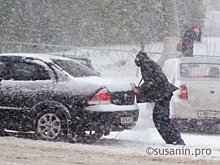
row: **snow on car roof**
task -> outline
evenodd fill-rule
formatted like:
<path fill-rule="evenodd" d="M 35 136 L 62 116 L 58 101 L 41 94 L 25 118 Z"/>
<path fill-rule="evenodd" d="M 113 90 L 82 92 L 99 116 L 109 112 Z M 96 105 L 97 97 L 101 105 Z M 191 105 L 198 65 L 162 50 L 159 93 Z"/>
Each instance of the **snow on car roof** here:
<path fill-rule="evenodd" d="M 196 56 L 192 57 L 185 57 L 173 58 L 166 61 L 173 60 L 178 61 L 180 63 L 219 63 L 220 65 L 220 55 L 219 57 L 213 56 Z"/>
<path fill-rule="evenodd" d="M 76 63 L 80 63 L 75 60 L 68 58 L 60 56 L 53 55 L 43 54 L 26 53 L 3 53 L 5 54 L 0 54 L 0 56 L 13 56 L 26 57 L 30 57 L 42 60 L 46 62 L 52 62 L 51 58 L 52 59 L 68 60 L 75 61 Z"/>

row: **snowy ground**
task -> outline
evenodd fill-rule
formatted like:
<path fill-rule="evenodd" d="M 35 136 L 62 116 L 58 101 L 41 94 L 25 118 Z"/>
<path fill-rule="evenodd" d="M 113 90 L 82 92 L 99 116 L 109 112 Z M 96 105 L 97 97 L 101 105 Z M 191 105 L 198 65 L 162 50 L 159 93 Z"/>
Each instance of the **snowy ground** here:
<path fill-rule="evenodd" d="M 206 157 L 200 156 L 183 156 L 177 155 L 155 156 L 149 155 L 145 152 L 146 148 L 150 146 L 156 148 L 177 149 L 178 147 L 169 146 L 163 145 L 158 143 L 152 146 L 152 143 L 123 140 L 119 140 L 105 139 L 94 145 L 69 144 L 67 143 L 57 143 L 41 141 L 34 141 L 27 139 L 21 139 L 9 137 L 5 138 L 0 138 L 0 144 L 1 148 L 0 153 L 0 165 L 19 165 L 23 164 L 42 165 L 105 165 L 116 165 L 120 164 L 125 165 L 144 165 L 148 164 L 152 165 L 161 164 L 167 165 L 186 164 L 196 164 L 200 165 L 205 164 L 219 164 L 220 162 L 219 160 L 213 159 L 213 156 Z M 193 151 L 193 147 L 189 148 Z"/>

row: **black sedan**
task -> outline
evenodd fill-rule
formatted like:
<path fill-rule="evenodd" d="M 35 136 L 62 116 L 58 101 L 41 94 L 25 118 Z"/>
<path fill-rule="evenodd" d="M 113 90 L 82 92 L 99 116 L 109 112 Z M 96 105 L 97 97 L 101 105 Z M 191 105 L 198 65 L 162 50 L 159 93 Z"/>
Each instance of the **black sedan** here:
<path fill-rule="evenodd" d="M 120 91 L 118 89 L 110 88 L 99 81 L 102 79 L 97 73 L 75 61 L 67 58 L 42 54 L 20 54 L 0 54 L 0 134 L 5 134 L 5 132 L 33 133 L 38 139 L 54 141 L 66 140 L 73 141 L 86 142 L 93 141 L 100 138 L 104 135 L 108 135 L 112 131 L 121 131 L 133 128 L 138 120 L 139 110 L 134 101 L 134 95 L 129 89 Z"/>

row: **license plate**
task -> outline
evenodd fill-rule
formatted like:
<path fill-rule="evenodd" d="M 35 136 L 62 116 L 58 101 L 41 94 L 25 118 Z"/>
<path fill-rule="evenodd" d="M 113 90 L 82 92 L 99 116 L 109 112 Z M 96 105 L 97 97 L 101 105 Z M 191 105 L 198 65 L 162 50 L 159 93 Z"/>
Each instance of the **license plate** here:
<path fill-rule="evenodd" d="M 126 124 L 133 123 L 134 119 L 133 121 L 133 116 L 129 117 L 121 117 L 121 124 Z"/>
<path fill-rule="evenodd" d="M 218 111 L 198 111 L 197 114 L 199 118 L 220 118 L 220 112 Z"/>

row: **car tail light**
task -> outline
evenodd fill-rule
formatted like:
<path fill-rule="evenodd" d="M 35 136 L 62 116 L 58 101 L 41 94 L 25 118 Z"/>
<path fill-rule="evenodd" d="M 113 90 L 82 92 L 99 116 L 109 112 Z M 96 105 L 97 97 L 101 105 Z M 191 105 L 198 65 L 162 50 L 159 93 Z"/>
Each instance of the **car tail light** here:
<path fill-rule="evenodd" d="M 111 102 L 110 95 L 107 89 L 105 88 L 100 90 L 88 101 L 88 104 L 92 105 L 97 104 L 110 104 Z"/>
<path fill-rule="evenodd" d="M 188 97 L 187 86 L 184 84 L 180 86 L 180 92 L 182 93 L 179 94 L 179 98 L 184 99 L 188 99 Z"/>

